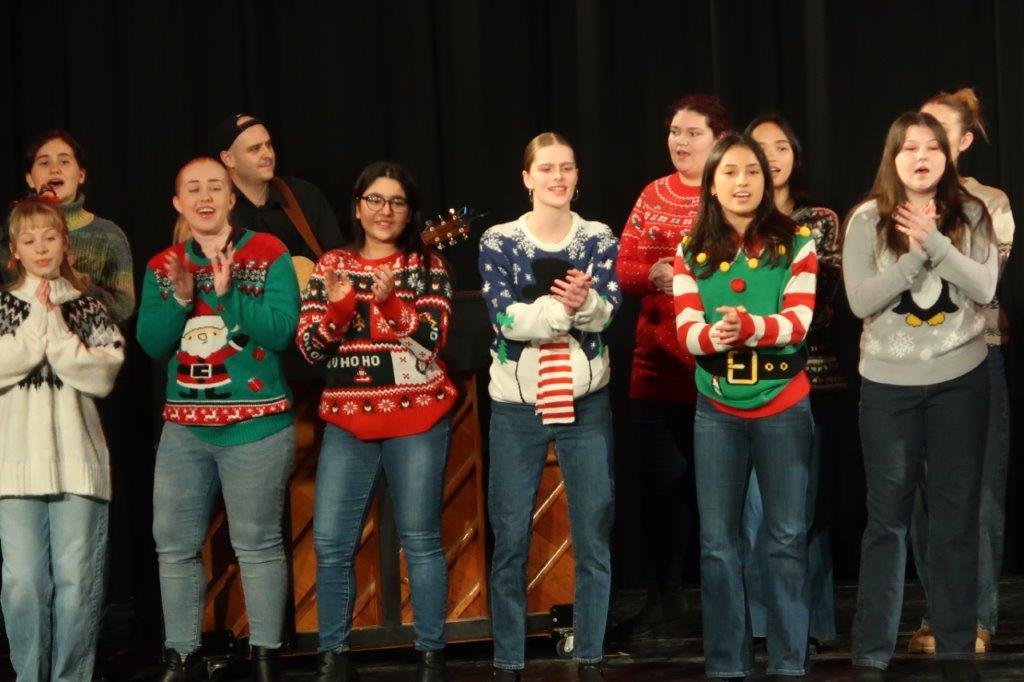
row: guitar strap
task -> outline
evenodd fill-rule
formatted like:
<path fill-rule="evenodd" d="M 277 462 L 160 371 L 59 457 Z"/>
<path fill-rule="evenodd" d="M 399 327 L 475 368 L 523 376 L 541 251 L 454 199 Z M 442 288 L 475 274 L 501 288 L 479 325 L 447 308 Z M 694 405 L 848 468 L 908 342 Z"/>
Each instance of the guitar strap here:
<path fill-rule="evenodd" d="M 285 199 L 286 202 L 283 209 L 289 219 L 293 224 L 307 245 L 312 251 L 317 259 L 322 255 L 323 251 L 312 231 L 308 222 L 294 194 L 283 179 L 275 176 L 270 180 Z"/>

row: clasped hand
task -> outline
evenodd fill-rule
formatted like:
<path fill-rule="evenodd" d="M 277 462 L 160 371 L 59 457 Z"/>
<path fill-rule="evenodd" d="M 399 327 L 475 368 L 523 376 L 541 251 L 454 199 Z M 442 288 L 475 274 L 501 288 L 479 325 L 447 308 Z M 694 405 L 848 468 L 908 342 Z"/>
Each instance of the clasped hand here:
<path fill-rule="evenodd" d="M 588 274 L 574 268 L 568 270 L 564 279 L 556 279 L 550 287 L 550 291 L 554 298 L 563 304 L 567 314 L 572 315 L 576 313 L 583 304 L 593 283 L 593 278 Z"/>
<path fill-rule="evenodd" d="M 745 306 L 719 306 L 715 311 L 724 314 L 718 325 L 718 338 L 721 343 L 727 345 L 735 345 L 739 340 L 741 328 L 741 320 L 740 313 L 746 313 Z"/>
<path fill-rule="evenodd" d="M 937 229 L 936 217 L 936 207 L 933 199 L 920 209 L 907 201 L 897 207 L 893 214 L 893 218 L 896 224 L 896 229 L 907 236 L 910 250 L 923 251 L 923 244 L 926 238 Z"/>

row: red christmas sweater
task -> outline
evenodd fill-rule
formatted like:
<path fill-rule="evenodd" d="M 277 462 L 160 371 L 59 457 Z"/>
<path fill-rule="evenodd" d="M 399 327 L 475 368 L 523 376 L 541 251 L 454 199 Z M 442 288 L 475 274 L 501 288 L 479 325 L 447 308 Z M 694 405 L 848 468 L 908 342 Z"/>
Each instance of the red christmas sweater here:
<path fill-rule="evenodd" d="M 322 255 L 302 296 L 296 342 L 301 353 L 310 364 L 326 363 L 326 386 L 319 405 L 320 417 L 364 440 L 407 436 L 427 431 L 454 406 L 456 391 L 438 355 L 446 342 L 451 312 L 452 287 L 444 263 L 435 255 L 427 268 L 419 254 L 398 254 L 382 259 L 368 260 L 350 250 L 334 249 Z M 377 304 L 371 291 L 373 268 L 387 264 L 395 274 L 396 284 L 390 298 Z M 331 304 L 326 298 L 323 274 L 328 270 L 346 273 L 353 286 L 347 297 Z"/>
<path fill-rule="evenodd" d="M 641 297 L 641 305 L 636 330 L 629 398 L 672 403 L 694 404 L 696 397 L 694 377 L 695 359 L 680 346 L 677 338 L 672 294 L 657 292 L 649 278 L 650 268 L 661 258 L 674 258 L 681 237 L 689 232 L 698 217 L 700 188 L 684 185 L 677 172 L 647 184 L 639 196 L 622 232 L 616 269 L 623 293 Z"/>

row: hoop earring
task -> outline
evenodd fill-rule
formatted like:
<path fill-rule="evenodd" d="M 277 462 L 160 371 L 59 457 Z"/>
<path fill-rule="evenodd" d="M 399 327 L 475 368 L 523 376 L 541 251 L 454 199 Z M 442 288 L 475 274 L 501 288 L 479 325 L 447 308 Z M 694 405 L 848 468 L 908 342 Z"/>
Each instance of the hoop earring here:
<path fill-rule="evenodd" d="M 580 188 L 578 184 L 575 188 L 574 194 L 571 200 L 572 201 L 576 201 L 579 199 L 580 193 Z"/>

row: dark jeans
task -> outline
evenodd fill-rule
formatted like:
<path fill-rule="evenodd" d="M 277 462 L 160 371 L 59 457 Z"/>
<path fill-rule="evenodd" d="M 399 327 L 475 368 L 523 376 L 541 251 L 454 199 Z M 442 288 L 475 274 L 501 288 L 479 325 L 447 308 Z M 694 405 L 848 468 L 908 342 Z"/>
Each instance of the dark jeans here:
<path fill-rule="evenodd" d="M 804 592 L 807 568 L 808 482 L 813 433 L 813 422 L 807 397 L 779 413 L 754 420 L 722 413 L 703 395 L 697 401 L 695 428 L 695 454 L 697 493 L 701 526 L 701 587 L 706 667 L 708 677 L 741 677 L 751 674 L 754 666 L 750 618 L 746 602 L 742 565 L 741 518 L 752 466 L 758 475 L 764 507 L 763 531 L 768 569 L 765 582 L 768 611 L 768 675 L 799 676 L 805 673 L 809 614 Z"/>
<path fill-rule="evenodd" d="M 902 606 L 908 534 L 915 492 L 923 479 L 930 512 L 928 522 L 929 544 L 926 561 L 931 579 L 930 607 L 939 659 L 973 658 L 976 629 L 978 550 L 978 506 L 982 447 L 988 422 L 989 378 L 985 363 L 956 379 L 927 386 L 896 386 L 864 380 L 861 390 L 860 423 L 867 488 L 867 526 L 863 535 L 857 607 L 853 628 L 853 662 L 857 665 L 886 669 L 894 651 Z"/>
<path fill-rule="evenodd" d="M 683 583 L 684 558 L 690 550 L 696 523 L 695 490 L 693 471 L 693 429 L 695 406 L 644 400 L 632 400 L 630 405 L 632 441 L 630 450 L 642 458 L 642 505 L 648 565 L 657 586 L 662 589 L 679 588 Z"/>
<path fill-rule="evenodd" d="M 554 440 L 566 491 L 575 570 L 574 617 L 574 659 L 580 662 L 601 661 L 610 594 L 611 564 L 609 541 L 614 516 L 611 418 L 607 388 L 575 400 L 576 422 L 569 424 L 543 425 L 532 404 L 493 402 L 490 423 L 489 518 L 495 540 L 490 578 L 494 666 L 505 669 L 523 669 L 524 663 L 526 600 L 526 568 L 535 499 L 549 443 Z"/>
<path fill-rule="evenodd" d="M 834 440 L 838 430 L 842 393 L 811 394 L 810 399 L 815 428 L 808 487 L 808 503 L 813 511 L 813 518 L 808 533 L 808 578 L 807 593 L 810 612 L 809 636 L 824 643 L 836 639 L 833 570 L 829 530 L 832 512 L 833 498 L 830 493 L 833 488 L 835 469 L 834 459 L 838 449 Z M 767 563 L 762 530 L 763 505 L 756 475 L 752 470 L 746 501 L 743 520 L 744 548 L 744 574 L 753 635 L 757 637 L 767 637 L 767 606 L 765 598 L 764 583 L 767 573 Z"/>
<path fill-rule="evenodd" d="M 1002 347 L 989 347 L 987 360 L 990 384 L 990 406 L 986 439 L 984 444 L 979 507 L 979 554 L 978 577 L 979 603 L 976 624 L 992 633 L 996 630 L 998 618 L 998 580 L 1002 566 L 1005 523 L 1005 502 L 1009 449 L 1009 398 Z M 911 529 L 911 537 L 917 573 L 927 596 L 930 592 L 930 581 L 927 563 L 924 559 L 928 552 L 928 508 L 925 501 L 924 490 L 921 485 L 915 498 L 914 514 Z M 926 612 L 921 625 L 930 626 L 930 620 Z"/>

